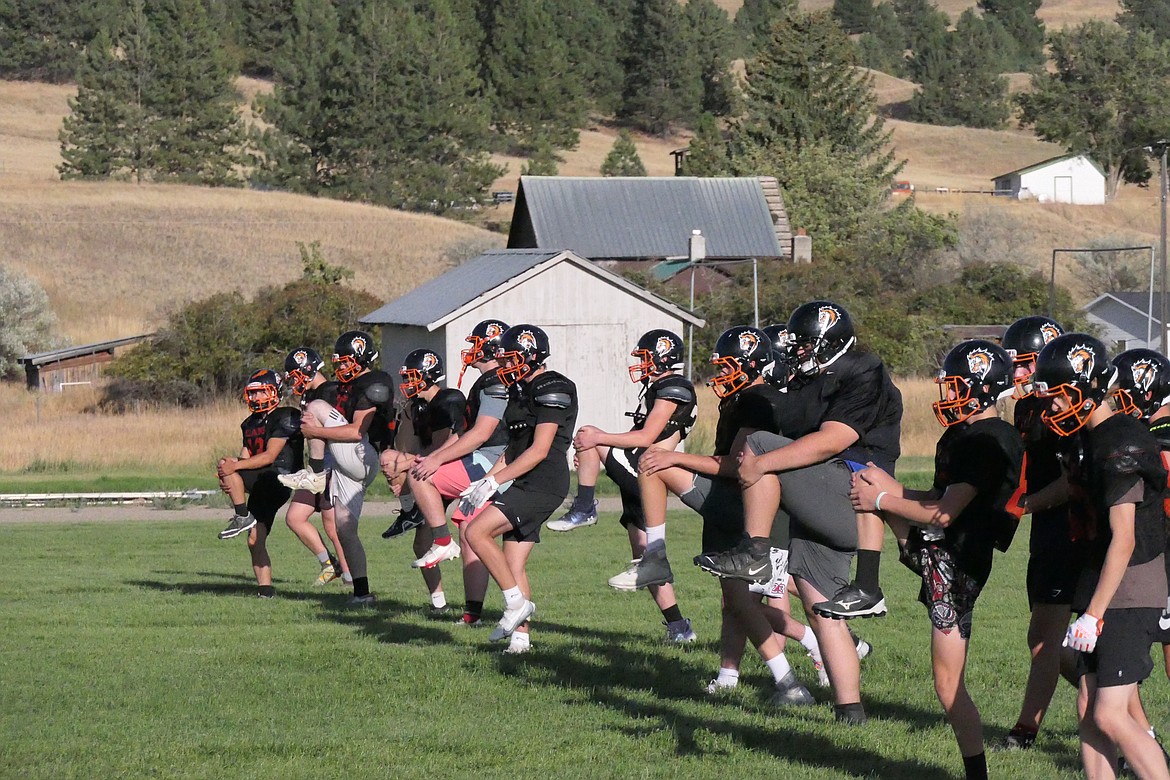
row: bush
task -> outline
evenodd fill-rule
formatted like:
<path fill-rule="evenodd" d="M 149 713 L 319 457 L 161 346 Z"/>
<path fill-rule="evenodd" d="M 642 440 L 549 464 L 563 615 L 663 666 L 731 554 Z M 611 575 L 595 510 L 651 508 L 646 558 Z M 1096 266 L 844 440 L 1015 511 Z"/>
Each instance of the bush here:
<path fill-rule="evenodd" d="M 28 354 L 53 348 L 60 344 L 61 340 L 56 334 L 56 318 L 50 308 L 47 296 L 44 290 L 36 281 L 8 267 L 0 265 L 0 379 L 17 377 L 20 372 L 19 359 Z"/>

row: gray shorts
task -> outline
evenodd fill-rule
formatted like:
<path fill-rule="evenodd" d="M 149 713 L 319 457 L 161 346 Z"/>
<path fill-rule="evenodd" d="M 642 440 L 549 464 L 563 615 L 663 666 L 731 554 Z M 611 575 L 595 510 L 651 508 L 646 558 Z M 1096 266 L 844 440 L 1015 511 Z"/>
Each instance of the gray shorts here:
<path fill-rule="evenodd" d="M 830 596 L 849 581 L 851 561 L 857 548 L 857 521 L 849 496 L 851 485 L 851 473 L 848 466 L 838 458 L 821 463 L 777 474 L 781 484 L 781 504 L 773 529 L 773 539 L 790 537 L 789 573 L 808 582 L 824 595 Z M 747 444 L 757 456 L 792 443 L 792 439 L 775 434 L 758 431 L 747 437 Z M 777 533 L 775 525 L 786 523 L 789 527 L 787 533 Z"/>

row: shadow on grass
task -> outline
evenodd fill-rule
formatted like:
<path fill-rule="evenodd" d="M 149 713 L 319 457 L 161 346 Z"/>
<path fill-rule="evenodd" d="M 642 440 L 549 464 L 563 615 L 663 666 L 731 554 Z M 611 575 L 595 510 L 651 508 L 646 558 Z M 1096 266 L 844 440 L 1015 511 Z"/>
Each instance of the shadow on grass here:
<path fill-rule="evenodd" d="M 630 723 L 615 728 L 634 739 L 667 729 L 674 735 L 676 756 L 702 756 L 713 752 L 704 746 L 712 735 L 733 740 L 741 747 L 784 759 L 834 770 L 883 777 L 948 778 L 952 775 L 936 764 L 912 759 L 886 759 L 872 749 L 874 740 L 864 745 L 843 744 L 824 734 L 825 729 L 864 733 L 865 728 L 835 725 L 829 690 L 817 689 L 817 707 L 773 709 L 765 702 L 771 687 L 761 678 L 759 701 L 753 701 L 751 692 L 737 691 L 725 699 L 709 699 L 699 684 L 709 672 L 706 655 L 677 652 L 647 647 L 644 634 L 601 631 L 537 620 L 537 629 L 570 635 L 576 641 L 548 647 L 523 656 L 499 655 L 500 674 L 566 689 L 586 692 L 588 704 L 605 706 L 630 718 Z M 921 728 L 938 728 L 943 713 L 867 697 L 867 710 L 874 719 L 897 719 Z M 694 712 L 696 702 L 710 702 L 717 707 L 709 711 Z M 761 727 L 754 719 L 755 714 L 769 717 L 768 725 Z M 497 649 L 485 646 L 483 652 L 499 653 Z"/>

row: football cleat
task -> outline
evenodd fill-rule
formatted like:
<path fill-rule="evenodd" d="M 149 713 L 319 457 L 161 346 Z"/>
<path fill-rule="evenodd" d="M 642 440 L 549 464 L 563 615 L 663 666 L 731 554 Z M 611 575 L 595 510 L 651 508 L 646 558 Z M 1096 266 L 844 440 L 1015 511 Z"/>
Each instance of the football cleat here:
<path fill-rule="evenodd" d="M 316 472 L 309 469 L 303 469 L 294 473 L 277 475 L 278 481 L 284 486 L 294 490 L 306 490 L 315 494 L 321 494 L 326 490 L 327 476 L 325 472 Z"/>
<path fill-rule="evenodd" d="M 1035 742 L 1038 732 L 1030 729 L 1022 728 L 1018 725 L 1013 727 L 1001 741 L 993 744 L 992 749 L 995 752 L 1025 751 L 1031 748 Z"/>
<path fill-rule="evenodd" d="M 327 585 L 328 583 L 341 577 L 340 573 L 331 562 L 322 567 L 319 575 L 313 583 L 314 587 L 319 587 Z"/>
<path fill-rule="evenodd" d="M 485 624 L 482 618 L 473 616 L 468 613 L 464 613 L 460 619 L 454 621 L 453 625 L 460 627 L 471 628 L 482 628 Z"/>
<path fill-rule="evenodd" d="M 459 558 L 461 553 L 461 547 L 453 540 L 446 545 L 432 544 L 425 554 L 411 563 L 412 568 L 431 568 L 446 560 L 451 560 Z"/>
<path fill-rule="evenodd" d="M 534 603 L 524 599 L 521 604 L 513 609 L 506 609 L 498 624 L 489 637 L 489 641 L 499 641 L 512 635 L 516 629 L 535 614 L 536 609 Z"/>
<path fill-rule="evenodd" d="M 255 526 L 257 521 L 250 511 L 246 516 L 233 515 L 226 528 L 218 533 L 218 538 L 222 540 L 229 539 L 251 530 Z"/>
<path fill-rule="evenodd" d="M 807 688 L 798 681 L 793 671 L 789 670 L 787 674 L 776 683 L 776 690 L 771 697 L 769 703 L 773 706 L 808 706 L 816 703 L 814 698 Z"/>
<path fill-rule="evenodd" d="M 375 594 L 371 593 L 368 593 L 363 595 L 354 595 L 347 601 L 347 605 L 351 607 L 375 607 L 377 600 Z"/>
<path fill-rule="evenodd" d="M 665 622 L 664 625 L 666 629 L 665 642 L 673 644 L 686 644 L 695 642 L 698 638 L 692 629 L 690 619 L 684 618 L 682 620 L 674 622 Z"/>
<path fill-rule="evenodd" d="M 551 531 L 564 532 L 597 524 L 597 511 L 598 501 L 594 500 L 591 507 L 587 512 L 572 508 L 558 519 L 547 523 L 546 527 Z"/>
<path fill-rule="evenodd" d="M 673 582 L 673 575 L 664 548 L 653 552 L 647 551 L 642 558 L 632 560 L 625 570 L 608 580 L 608 584 L 615 589 L 629 592 L 655 585 L 661 585 Z"/>
<path fill-rule="evenodd" d="M 881 588 L 873 592 L 865 591 L 854 583 L 849 583 L 843 587 L 828 601 L 814 604 L 812 608 L 816 614 L 834 619 L 845 619 L 877 617 L 883 616 L 888 613 Z"/>
<path fill-rule="evenodd" d="M 695 565 L 707 572 L 719 577 L 736 579 L 763 584 L 778 579 L 775 572 L 771 553 L 772 547 L 767 539 L 757 538 L 745 538 L 729 551 L 700 554 L 694 558 Z"/>
<path fill-rule="evenodd" d="M 727 694 L 735 690 L 738 685 L 738 678 L 733 682 L 720 682 L 719 678 L 715 678 L 708 682 L 704 689 L 707 694 L 711 696 L 717 696 Z"/>
<path fill-rule="evenodd" d="M 528 653 L 531 649 L 531 643 L 528 634 L 523 632 L 516 632 L 511 635 L 509 644 L 503 651 L 505 654 L 516 655 Z"/>
<path fill-rule="evenodd" d="M 402 535 L 423 525 L 426 521 L 416 506 L 408 510 L 401 510 L 394 522 L 387 530 L 382 533 L 382 538 L 387 539 L 395 538 Z"/>

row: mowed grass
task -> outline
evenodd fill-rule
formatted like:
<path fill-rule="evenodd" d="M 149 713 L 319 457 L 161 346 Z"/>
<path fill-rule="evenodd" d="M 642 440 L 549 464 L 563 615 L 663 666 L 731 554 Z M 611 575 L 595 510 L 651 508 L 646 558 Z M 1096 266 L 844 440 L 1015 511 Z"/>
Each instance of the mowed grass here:
<path fill-rule="evenodd" d="M 767 707 L 770 679 L 755 653 L 749 655 L 739 691 L 713 702 L 700 689 L 717 669 L 718 591 L 715 581 L 688 564 L 698 545 L 699 522 L 690 514 L 672 514 L 670 536 L 680 602 L 701 637 L 693 648 L 664 647 L 658 613 L 645 595 L 613 593 L 603 581 L 629 557 L 623 533 L 611 514 L 593 528 L 568 535 L 547 534 L 529 565 L 538 610 L 530 655 L 511 658 L 486 641 L 487 633 L 429 619 L 421 578 L 408 568 L 409 544 L 378 539 L 387 517 L 367 517 L 363 525 L 378 608 L 349 611 L 342 587 L 310 588 L 318 564 L 279 524 L 271 542 L 279 598 L 258 601 L 243 541 L 217 542 L 218 522 L 149 522 L 150 510 L 129 508 L 124 522 L 64 524 L 20 525 L 2 529 L 6 545 L 36 577 L 8 577 L 0 585 L 0 686 L 4 691 L 0 776 L 29 778 L 172 777 L 290 778 L 436 776 L 942 778 L 961 774 L 960 758 L 931 688 L 925 611 L 914 601 L 917 584 L 887 550 L 884 582 L 892 614 L 855 627 L 877 649 L 863 664 L 863 696 L 871 721 L 859 729 L 835 726 L 828 691 L 813 687 L 819 705 L 787 712 Z M 1026 529 L 1016 547 L 998 563 L 978 609 L 968 680 L 991 739 L 1014 723 L 1026 673 L 1024 576 Z M 990 755 L 992 776 L 1045 779 L 1077 772 L 1073 690 L 1062 683 L 1037 748 L 1026 754 Z M 1143 689 L 1146 705 L 1160 730 L 1166 726 L 1167 682 L 1159 669 Z M 804 682 L 815 683 L 811 665 L 797 646 L 788 655 Z M 462 602 L 458 567 L 443 568 L 452 602 Z M 488 619 L 497 619 L 502 601 L 493 586 L 488 603 Z"/>

